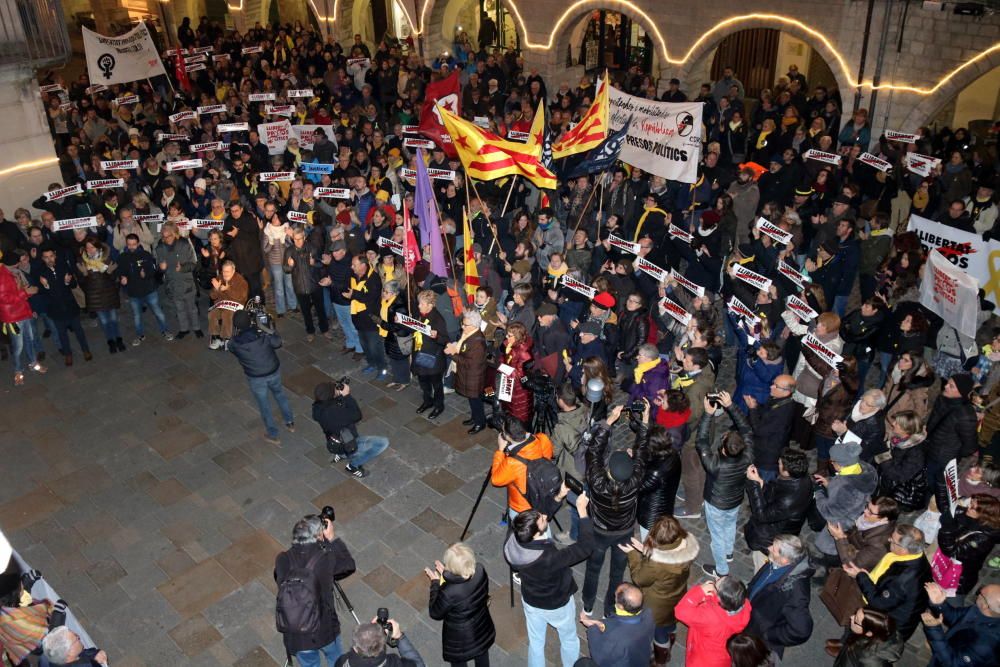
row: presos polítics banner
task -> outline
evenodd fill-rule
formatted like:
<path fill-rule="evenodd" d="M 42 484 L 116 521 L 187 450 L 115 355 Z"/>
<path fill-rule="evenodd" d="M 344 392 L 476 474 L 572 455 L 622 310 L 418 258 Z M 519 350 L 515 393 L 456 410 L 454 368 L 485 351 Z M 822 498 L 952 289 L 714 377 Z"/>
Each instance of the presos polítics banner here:
<path fill-rule="evenodd" d="M 701 147 L 702 103 L 667 103 L 636 97 L 612 88 L 609 92 L 609 123 L 611 130 L 621 130 L 631 115 L 632 119 L 619 159 L 623 162 L 636 166 L 649 173 L 669 179 L 687 183 L 696 183 Z"/>
<path fill-rule="evenodd" d="M 911 215 L 907 230 L 917 234 L 924 248 L 928 250 L 940 249 L 943 256 L 953 265 L 976 280 L 981 288 L 986 292 L 986 298 L 998 306 L 994 311 L 1000 315 L 1000 240 L 984 241 L 981 235 L 962 231 L 917 215 Z"/>

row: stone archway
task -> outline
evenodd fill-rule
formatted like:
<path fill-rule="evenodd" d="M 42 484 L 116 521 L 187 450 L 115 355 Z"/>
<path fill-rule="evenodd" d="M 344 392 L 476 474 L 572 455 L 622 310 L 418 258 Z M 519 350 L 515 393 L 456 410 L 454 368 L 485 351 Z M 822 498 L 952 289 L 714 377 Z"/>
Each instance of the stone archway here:
<path fill-rule="evenodd" d="M 898 127 L 916 129 L 938 114 L 948 104 L 966 88 L 978 79 L 995 68 L 1000 67 L 1000 50 L 994 50 L 974 63 L 963 68 L 955 73 L 952 77 L 933 92 L 920 98 L 913 106 Z"/>
<path fill-rule="evenodd" d="M 575 64 L 586 21 L 594 11 L 604 10 L 621 14 L 640 27 L 650 37 L 653 52 L 651 73 L 654 79 L 658 78 L 662 73 L 664 54 L 664 45 L 658 28 L 653 20 L 634 5 L 602 0 L 594 0 L 590 2 L 581 2 L 574 5 L 576 11 L 559 22 L 550 33 L 551 45 L 557 63 L 565 64 L 568 49 L 573 49 L 572 58 Z M 572 70 L 582 72 L 582 68 L 575 65 Z M 558 33 L 556 37 L 551 37 L 552 33 Z"/>

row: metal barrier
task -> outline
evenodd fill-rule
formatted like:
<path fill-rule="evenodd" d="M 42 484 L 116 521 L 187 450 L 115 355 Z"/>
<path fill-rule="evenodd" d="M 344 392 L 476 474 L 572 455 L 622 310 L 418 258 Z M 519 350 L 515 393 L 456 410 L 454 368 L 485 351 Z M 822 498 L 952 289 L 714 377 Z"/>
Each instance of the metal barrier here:
<path fill-rule="evenodd" d="M 61 64 L 69 58 L 71 50 L 61 0 L 0 0 L 0 65 L 25 65 L 36 68 Z"/>

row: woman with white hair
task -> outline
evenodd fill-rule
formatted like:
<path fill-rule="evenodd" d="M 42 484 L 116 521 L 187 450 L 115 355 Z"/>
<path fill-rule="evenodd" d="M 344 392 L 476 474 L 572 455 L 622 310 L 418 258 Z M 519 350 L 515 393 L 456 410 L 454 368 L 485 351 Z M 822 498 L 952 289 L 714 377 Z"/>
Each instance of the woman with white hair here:
<path fill-rule="evenodd" d="M 876 456 L 886 450 L 885 443 L 885 423 L 882 413 L 887 403 L 885 395 L 880 389 L 868 389 L 854 405 L 846 421 L 836 419 L 831 426 L 832 430 L 840 436 L 849 431 L 861 438 L 861 460 L 872 464 Z"/>
<path fill-rule="evenodd" d="M 471 417 L 463 421 L 464 425 L 470 426 L 468 434 L 476 434 L 486 428 L 485 406 L 482 399 L 485 382 L 487 349 L 486 338 L 482 332 L 483 324 L 481 313 L 477 310 L 471 309 L 463 311 L 461 327 L 461 335 L 458 341 L 448 344 L 445 348 L 445 353 L 451 356 L 456 365 L 454 388 L 458 394 L 467 398 L 470 406 Z"/>
<path fill-rule="evenodd" d="M 489 611 L 489 579 L 484 567 L 476 562 L 475 554 L 469 546 L 460 542 L 450 546 L 443 555 L 443 561 L 435 561 L 435 569 L 425 568 L 425 573 L 430 580 L 429 613 L 433 620 L 443 620 L 442 641 L 443 661 L 455 667 L 464 667 L 471 661 L 478 667 L 489 667 L 489 649 L 495 641 L 496 634 L 494 624 Z"/>

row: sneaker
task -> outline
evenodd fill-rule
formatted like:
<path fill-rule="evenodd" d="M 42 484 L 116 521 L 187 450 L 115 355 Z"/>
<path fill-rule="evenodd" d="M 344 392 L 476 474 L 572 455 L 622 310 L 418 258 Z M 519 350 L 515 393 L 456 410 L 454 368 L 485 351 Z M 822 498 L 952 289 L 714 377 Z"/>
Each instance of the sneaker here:
<path fill-rule="evenodd" d="M 444 395 L 452 394 L 456 393 L 455 392 L 454 388 L 448 387 L 444 387 L 443 392 Z"/>
<path fill-rule="evenodd" d="M 169 342 L 174 340 L 174 335 L 168 331 L 166 331 L 161 334 L 164 340 Z"/>
<path fill-rule="evenodd" d="M 333 341 L 334 337 L 331 331 L 328 330 L 322 334 L 325 339 Z"/>
<path fill-rule="evenodd" d="M 726 556 L 726 562 L 729 563 L 733 562 L 734 558 L 734 554 L 732 553 L 731 553 Z"/>
<path fill-rule="evenodd" d="M 726 575 L 720 575 L 717 571 L 716 567 L 712 564 L 706 564 L 701 565 L 701 568 L 705 574 L 709 576 L 714 578 L 718 578 Z"/>
<path fill-rule="evenodd" d="M 592 617 L 593 615 L 593 609 L 591 608 L 589 609 L 585 607 L 584 608 L 582 613 L 588 617 Z"/>
<path fill-rule="evenodd" d="M 519 574 L 518 573 L 513 573 L 512 575 L 512 579 L 513 583 L 517 586 L 521 586 L 521 579 Z"/>
<path fill-rule="evenodd" d="M 343 459 L 347 458 L 340 454 L 336 454 L 333 454 L 331 460 L 331 464 L 339 463 Z"/>
<path fill-rule="evenodd" d="M 386 380 L 389 376 L 388 370 L 381 370 L 383 371 L 379 372 L 376 378 L 378 380 L 382 380 L 382 381 Z"/>
<path fill-rule="evenodd" d="M 294 433 L 295 431 L 295 423 L 293 422 L 286 422 L 285 425 L 286 429 L 290 432 Z"/>
<path fill-rule="evenodd" d="M 221 339 L 217 337 L 213 337 L 208 347 L 213 350 L 217 350 L 223 347 L 224 343 Z"/>
<path fill-rule="evenodd" d="M 356 467 L 348 463 L 345 467 L 345 471 L 352 476 L 358 478 L 363 478 L 367 476 L 366 472 L 361 465 Z"/>
<path fill-rule="evenodd" d="M 265 434 L 264 440 L 270 444 L 281 447 L 281 443 L 280 439 L 276 436 L 272 436 Z"/>
<path fill-rule="evenodd" d="M 137 347 L 145 340 L 145 336 L 141 335 L 135 338 L 131 343 L 132 347 Z"/>
<path fill-rule="evenodd" d="M 675 509 L 674 517 L 678 519 L 693 519 L 700 518 L 703 514 L 697 510 L 690 511 L 684 508 L 679 509 Z"/>
<path fill-rule="evenodd" d="M 306 342 L 310 343 L 314 341 L 315 339 L 314 335 L 312 334 L 307 334 L 305 338 Z"/>
<path fill-rule="evenodd" d="M 36 362 L 35 364 L 28 366 L 31 370 L 40 374 L 45 374 L 48 369 L 41 364 Z"/>
<path fill-rule="evenodd" d="M 362 374 L 371 374 L 373 375 L 378 373 L 378 369 L 372 366 L 368 366 L 361 371 Z"/>

